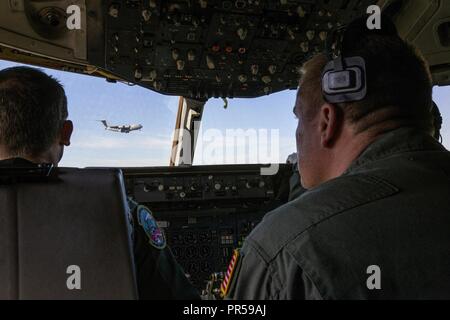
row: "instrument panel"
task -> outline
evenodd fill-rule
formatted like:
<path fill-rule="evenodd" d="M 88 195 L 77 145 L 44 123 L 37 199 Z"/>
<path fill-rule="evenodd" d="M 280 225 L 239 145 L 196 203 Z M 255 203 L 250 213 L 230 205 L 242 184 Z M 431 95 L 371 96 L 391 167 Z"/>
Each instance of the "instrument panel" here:
<path fill-rule="evenodd" d="M 377 2 L 372 0 L 238 0 L 226 1 L 204 0 L 183 0 L 173 1 L 151 0 L 147 1 L 133 0 L 119 1 L 106 1 L 103 8 L 105 19 L 105 57 L 106 69 L 121 78 L 164 94 L 178 95 L 199 100 L 213 98 L 245 98 L 262 96 L 288 89 L 297 89 L 300 69 L 305 60 L 324 49 L 328 33 L 340 26 L 365 13 L 368 6 Z"/>
<path fill-rule="evenodd" d="M 291 165 L 281 165 L 278 174 L 273 176 L 260 176 L 261 165 L 242 165 L 240 166 L 207 166 L 184 168 L 153 168 L 148 170 L 142 169 L 124 169 L 124 174 L 128 196 L 151 209 L 160 227 L 164 230 L 169 245 L 175 257 L 199 292 L 204 288 L 212 275 L 226 271 L 234 249 L 240 247 L 246 237 L 261 220 L 265 214 L 287 202 L 289 191 L 289 179 L 292 173 Z"/>
<path fill-rule="evenodd" d="M 449 82 L 448 71 L 448 1 L 358 0 L 126 0 L 22 0 L 18 1 L 0 1 L 0 57 L 3 59 L 102 77 L 112 82 L 119 81 L 138 85 L 168 95 L 175 95 L 202 101 L 212 98 L 253 98 L 297 87 L 301 66 L 312 55 L 323 50 L 328 35 L 335 29 L 366 13 L 370 5 L 379 5 L 385 14 L 395 21 L 401 36 L 417 46 L 422 52 L 430 65 L 435 84 L 444 85 Z M 73 4 L 80 8 L 80 29 L 72 30 L 66 27 L 67 16 L 66 11 Z"/>

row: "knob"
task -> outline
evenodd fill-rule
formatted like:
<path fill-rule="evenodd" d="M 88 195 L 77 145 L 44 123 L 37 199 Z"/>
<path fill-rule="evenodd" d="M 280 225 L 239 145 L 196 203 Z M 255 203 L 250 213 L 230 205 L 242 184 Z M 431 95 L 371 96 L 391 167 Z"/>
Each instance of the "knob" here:
<path fill-rule="evenodd" d="M 259 71 L 259 66 L 255 64 L 251 66 L 251 72 L 253 75 L 257 75 Z"/>
<path fill-rule="evenodd" d="M 139 80 L 142 79 L 142 72 L 140 68 L 136 68 L 138 69 L 135 69 L 135 74 L 134 72 L 135 79 Z"/>
<path fill-rule="evenodd" d="M 188 61 L 194 61 L 196 57 L 196 54 L 194 50 L 189 50 L 187 56 L 188 54 Z"/>
<path fill-rule="evenodd" d="M 143 10 L 142 12 L 142 16 L 145 22 L 149 22 L 151 18 L 152 13 L 150 12 L 152 11 L 147 10 Z"/>
<path fill-rule="evenodd" d="M 154 81 L 153 86 L 156 91 L 161 91 L 162 87 L 162 83 L 158 81 Z"/>
<path fill-rule="evenodd" d="M 144 192 L 152 192 L 155 188 L 155 187 L 145 184 L 143 190 L 144 188 Z"/>
<path fill-rule="evenodd" d="M 242 74 L 238 76 L 238 80 L 242 83 L 248 82 L 247 81 L 247 76 L 244 74 Z"/>
<path fill-rule="evenodd" d="M 248 30 L 245 28 L 240 28 L 237 30 L 237 34 L 241 41 L 243 41 L 247 38 Z"/>
<path fill-rule="evenodd" d="M 264 76 L 263 75 L 262 80 L 265 84 L 271 83 L 272 81 L 272 80 L 270 76 Z"/>
<path fill-rule="evenodd" d="M 150 80 L 153 81 L 157 78 L 157 72 L 156 70 L 152 70 L 149 74 Z"/>
<path fill-rule="evenodd" d="M 312 41 L 315 37 L 315 32 L 314 30 L 310 30 L 306 32 L 306 37 L 307 35 L 308 40 Z"/>
<path fill-rule="evenodd" d="M 174 61 L 175 59 L 175 61 L 179 59 L 179 57 L 180 53 L 178 49 L 173 49 L 172 52 L 172 57 Z"/>
<path fill-rule="evenodd" d="M 275 74 L 277 70 L 277 66 L 275 65 L 270 65 L 268 68 L 269 73 L 273 75 L 274 74 Z"/>
<path fill-rule="evenodd" d="M 299 7 L 298 5 L 297 12 L 300 18 L 304 18 L 306 16 L 306 12 L 302 6 L 300 5 Z"/>
<path fill-rule="evenodd" d="M 180 71 L 184 70 L 185 66 L 185 61 L 181 60 L 177 60 L 177 70 Z"/>
<path fill-rule="evenodd" d="M 307 53 L 309 50 L 309 42 L 302 42 L 300 45 L 300 47 L 304 53 Z"/>
<path fill-rule="evenodd" d="M 207 55 L 206 58 L 207 67 L 212 70 L 215 69 L 215 63 L 213 57 L 211 55 Z"/>
<path fill-rule="evenodd" d="M 120 9 L 118 5 L 116 4 L 114 4 L 109 7 L 109 15 L 114 18 L 118 18 L 119 16 Z"/>

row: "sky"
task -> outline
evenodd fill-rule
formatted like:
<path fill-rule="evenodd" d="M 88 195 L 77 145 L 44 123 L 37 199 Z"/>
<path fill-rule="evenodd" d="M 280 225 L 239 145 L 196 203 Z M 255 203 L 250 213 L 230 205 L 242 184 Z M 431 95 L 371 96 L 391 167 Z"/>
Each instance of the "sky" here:
<path fill-rule="evenodd" d="M 60 166 L 77 167 L 100 166 L 123 167 L 150 166 L 167 166 L 169 162 L 178 103 L 178 97 L 165 96 L 143 88 L 120 83 L 112 84 L 103 79 L 47 69 L 42 69 L 47 73 L 57 78 L 64 85 L 69 103 L 69 117 L 74 123 L 75 128 L 71 145 L 66 150 Z M 226 110 L 222 99 L 210 99 L 205 107 L 195 158 L 194 165 L 246 163 L 284 163 L 289 155 L 295 152 L 295 130 L 297 124 L 292 111 L 295 100 L 296 91 L 285 91 L 268 96 L 252 99 L 230 99 Z M 434 87 L 434 98 L 441 110 L 444 120 L 443 134 L 445 147 L 450 148 L 450 87 Z M 106 131 L 98 120 L 107 120 L 110 125 L 143 124 L 143 130 L 128 134 Z M 17 64 L 0 60 L 0 70 Z"/>

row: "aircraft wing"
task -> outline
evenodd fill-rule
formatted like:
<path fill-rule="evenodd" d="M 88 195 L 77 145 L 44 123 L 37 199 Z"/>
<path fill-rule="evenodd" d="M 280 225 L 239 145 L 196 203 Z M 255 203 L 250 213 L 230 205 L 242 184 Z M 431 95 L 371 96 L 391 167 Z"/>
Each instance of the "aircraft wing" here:
<path fill-rule="evenodd" d="M 118 128 L 113 128 L 111 127 L 106 129 L 109 131 L 118 132 L 122 132 L 122 130 Z"/>

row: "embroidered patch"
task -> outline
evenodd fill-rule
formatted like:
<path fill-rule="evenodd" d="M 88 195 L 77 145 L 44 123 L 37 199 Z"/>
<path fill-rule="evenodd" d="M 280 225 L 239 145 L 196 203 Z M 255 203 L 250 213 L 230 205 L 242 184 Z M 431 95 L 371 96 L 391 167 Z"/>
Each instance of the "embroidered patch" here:
<path fill-rule="evenodd" d="M 162 230 L 158 226 L 156 221 L 153 217 L 150 210 L 143 206 L 139 206 L 137 210 L 138 222 L 143 228 L 147 235 L 149 239 L 149 243 L 154 247 L 158 249 L 164 249 L 166 246 L 166 241 L 165 236 Z"/>
<path fill-rule="evenodd" d="M 222 298 L 226 297 L 229 292 L 231 285 L 233 281 L 233 276 L 234 278 L 236 268 L 238 264 L 240 257 L 240 249 L 235 249 L 234 252 L 223 281 L 220 288 Z"/>

